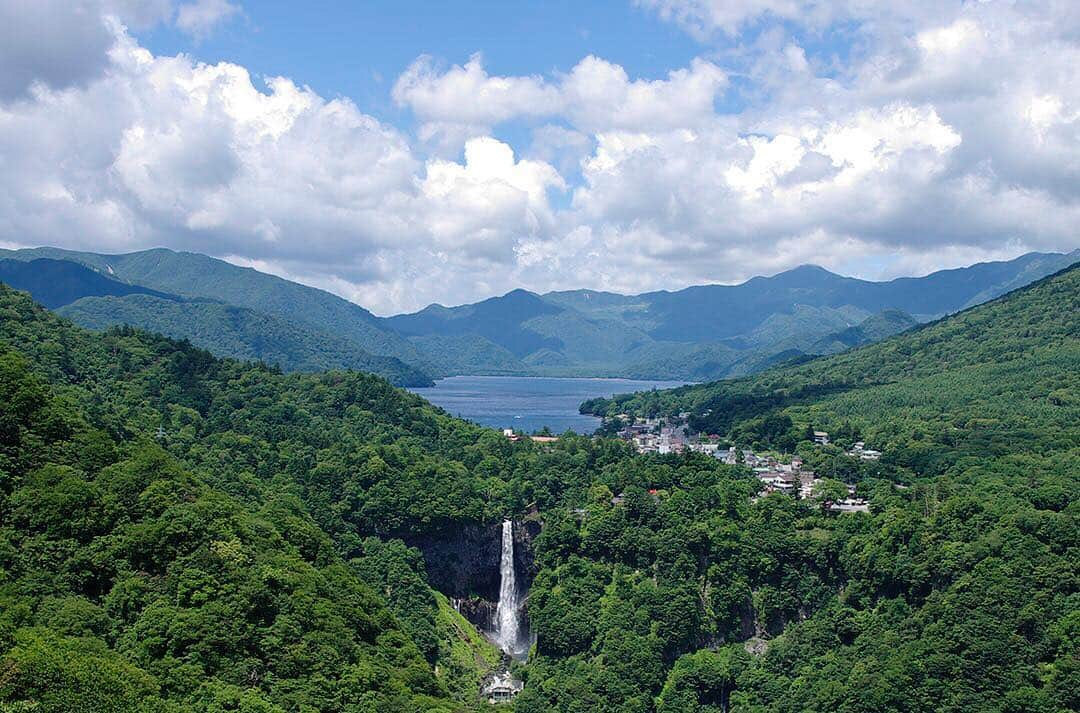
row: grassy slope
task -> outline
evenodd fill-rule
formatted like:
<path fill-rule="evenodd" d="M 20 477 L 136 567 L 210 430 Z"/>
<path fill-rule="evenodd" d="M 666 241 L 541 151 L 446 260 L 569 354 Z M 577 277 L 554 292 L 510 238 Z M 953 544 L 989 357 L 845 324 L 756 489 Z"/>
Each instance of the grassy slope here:
<path fill-rule="evenodd" d="M 440 643 L 439 658 L 436 674 L 445 684 L 452 696 L 461 701 L 475 703 L 482 679 L 500 664 L 502 657 L 501 652 L 495 647 L 469 622 L 453 608 L 449 601 L 443 594 L 436 592 L 438 611 L 436 623 Z"/>

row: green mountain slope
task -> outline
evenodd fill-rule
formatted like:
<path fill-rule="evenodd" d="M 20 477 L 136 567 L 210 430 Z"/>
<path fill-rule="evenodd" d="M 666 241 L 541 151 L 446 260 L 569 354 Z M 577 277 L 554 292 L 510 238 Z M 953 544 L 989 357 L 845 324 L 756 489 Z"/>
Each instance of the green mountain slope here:
<path fill-rule="evenodd" d="M 1080 259 L 1080 251 L 1068 255 L 1032 253 L 1008 262 L 984 263 L 961 269 L 941 271 L 924 277 L 874 282 L 839 276 L 815 266 L 805 266 L 770 277 L 759 277 L 735 286 L 711 285 L 629 296 L 584 290 L 539 295 L 519 290 L 475 304 L 450 308 L 434 305 L 414 314 L 391 317 L 387 323 L 421 345 L 424 338 L 453 336 L 475 347 L 468 339 L 480 339 L 507 350 L 522 362 L 522 373 L 565 375 L 611 375 L 650 378 L 712 379 L 745 374 L 797 352 L 812 354 L 828 353 L 895 334 L 906 321 L 894 317 L 900 311 L 924 321 L 986 300 L 1060 269 Z M 468 358 L 457 359 L 444 353 L 430 358 L 463 365 L 474 373 L 505 373 L 508 364 L 484 363 L 473 347 Z M 876 318 L 859 329 L 865 321 L 886 312 L 893 316 Z"/>
<path fill-rule="evenodd" d="M 919 323 L 912 317 L 901 310 L 886 310 L 869 317 L 855 326 L 840 330 L 817 340 L 805 350 L 812 354 L 827 354 L 839 352 L 857 346 L 879 341 L 912 328 Z"/>
<path fill-rule="evenodd" d="M 20 290 L 29 292 L 37 302 L 52 309 L 69 304 L 81 298 L 95 296 L 110 296 L 121 297 L 134 294 L 150 295 L 165 300 L 177 301 L 177 297 L 113 279 L 79 264 L 64 260 L 39 258 L 27 261 L 6 259 L 0 261 L 0 282 Z"/>
<path fill-rule="evenodd" d="M 934 318 L 972 305 L 975 300 L 990 298 L 1057 271 L 1080 259 L 1079 251 L 1067 255 L 1030 253 L 1010 261 L 982 263 L 963 268 L 941 271 L 919 278 L 900 278 L 886 282 L 873 282 L 836 275 L 819 267 L 807 265 L 770 277 L 757 277 L 736 286 L 716 285 L 693 287 L 676 292 L 657 292 L 638 296 L 650 305 L 635 318 L 658 325 L 649 332 L 656 338 L 680 341 L 735 337 L 754 329 L 772 314 L 789 314 L 795 305 L 832 309 L 855 308 L 869 314 L 888 309 L 898 309 L 923 318 Z"/>
<path fill-rule="evenodd" d="M 107 255 L 50 248 L 34 248 L 15 251 L 0 251 L 3 257 L 25 260 L 42 257 L 79 262 L 129 282 L 183 297 L 216 300 L 312 327 L 348 340 L 361 350 L 374 355 L 394 357 L 423 370 L 423 358 L 408 341 L 385 327 L 380 319 L 361 307 L 327 292 L 199 254 L 156 249 L 120 255 Z"/>
<path fill-rule="evenodd" d="M 83 326 L 99 330 L 118 325 L 129 325 L 161 333 L 174 338 L 189 340 L 195 345 L 222 356 L 246 360 L 258 360 L 277 366 L 286 371 L 316 371 L 330 369 L 351 369 L 379 374 L 398 386 L 425 386 L 433 383 L 427 375 L 393 357 L 380 357 L 359 350 L 348 340 L 256 311 L 215 302 L 192 300 L 163 299 L 148 295 L 131 295 L 123 297 L 86 297 L 58 308 L 57 312 Z"/>
<path fill-rule="evenodd" d="M 423 561 L 413 549 L 360 535 L 424 532 L 450 522 L 471 523 L 486 516 L 483 502 L 465 467 L 443 454 L 485 440 L 495 453 L 509 445 L 505 438 L 452 419 L 373 375 L 344 372 L 287 375 L 252 364 L 218 359 L 189 345 L 127 328 L 93 334 L 33 305 L 25 295 L 0 285 L 0 668 L 0 706 L 47 711 L 459 711 L 478 707 L 474 685 L 492 666 L 492 654 L 469 624 L 451 615 L 427 585 Z M 401 508 L 400 496 L 413 503 L 414 513 Z"/>
<path fill-rule="evenodd" d="M 834 515 L 815 501 L 762 493 L 749 471 L 700 454 L 638 456 L 620 441 L 565 435 L 553 444 L 517 441 L 458 420 L 372 375 L 348 372 L 282 374 L 131 328 L 90 333 L 0 287 L 0 707 L 13 710 L 390 712 L 482 710 L 475 688 L 495 656 L 432 587 L 436 570 L 455 570 L 464 597 L 497 597 L 502 519 L 518 522 L 521 579 L 534 646 L 519 670 L 525 682 L 514 712 L 581 711 L 612 713 L 898 711 L 1057 713 L 1077 709 L 1080 527 L 1079 271 L 1075 268 L 995 301 L 870 346 L 734 381 L 604 402 L 604 408 L 694 409 L 697 421 L 740 444 L 797 452 L 824 477 L 844 480 L 869 501 L 869 513 Z M 884 451 L 880 461 L 861 461 L 804 439 L 808 427 L 827 428 L 842 445 L 857 437 Z"/>
<path fill-rule="evenodd" d="M 310 371 L 334 368 L 357 369 L 379 374 L 399 385 L 422 386 L 432 384 L 430 376 L 394 357 L 374 355 L 358 346 L 356 341 L 335 331 L 327 331 L 288 317 L 223 303 L 215 299 L 186 298 L 115 279 L 115 272 L 107 261 L 102 263 L 105 274 L 91 265 L 99 256 L 62 252 L 56 252 L 80 260 L 43 258 L 24 259 L 35 252 L 20 251 L 21 260 L 9 259 L 0 260 L 0 281 L 31 293 L 35 300 L 64 314 L 80 324 L 95 329 L 127 324 L 186 339 L 221 356 L 264 361 L 288 371 Z"/>
<path fill-rule="evenodd" d="M 1009 295 L 878 343 L 793 367 L 773 370 L 748 378 L 619 397 L 588 403 L 586 410 L 596 413 L 615 413 L 628 410 L 644 413 L 691 412 L 697 429 L 726 434 L 740 421 L 783 413 L 797 424 L 838 427 L 847 423 L 856 424 L 860 433 L 880 445 L 905 446 L 915 440 L 944 439 L 954 451 L 959 443 L 1005 443 L 1046 429 L 1080 440 L 1080 279 L 1079 265 Z"/>

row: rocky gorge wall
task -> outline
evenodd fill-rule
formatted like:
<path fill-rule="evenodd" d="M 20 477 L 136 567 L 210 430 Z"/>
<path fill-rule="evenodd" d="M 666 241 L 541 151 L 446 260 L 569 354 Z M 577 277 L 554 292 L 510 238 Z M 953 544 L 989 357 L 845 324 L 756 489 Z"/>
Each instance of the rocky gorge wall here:
<path fill-rule="evenodd" d="M 420 550 L 423 555 L 430 585 L 450 598 L 465 618 L 484 631 L 494 631 L 500 588 L 500 567 L 502 532 L 501 521 L 488 525 L 470 525 L 451 531 L 421 536 L 407 540 L 407 544 Z M 542 526 L 537 520 L 515 521 L 513 527 L 515 572 L 519 591 L 524 595 L 528 590 L 536 573 L 533 543 Z"/>

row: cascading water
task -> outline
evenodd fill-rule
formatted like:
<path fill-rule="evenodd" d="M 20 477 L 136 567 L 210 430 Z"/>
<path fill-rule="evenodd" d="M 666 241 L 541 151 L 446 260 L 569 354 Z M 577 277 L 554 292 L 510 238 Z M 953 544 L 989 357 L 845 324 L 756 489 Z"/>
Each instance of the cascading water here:
<path fill-rule="evenodd" d="M 518 594 L 514 566 L 514 551 L 513 522 L 508 520 L 502 523 L 502 532 L 500 566 L 500 594 L 497 609 L 497 622 L 496 641 L 501 649 L 514 656 L 520 652 L 520 636 L 518 612 Z"/>

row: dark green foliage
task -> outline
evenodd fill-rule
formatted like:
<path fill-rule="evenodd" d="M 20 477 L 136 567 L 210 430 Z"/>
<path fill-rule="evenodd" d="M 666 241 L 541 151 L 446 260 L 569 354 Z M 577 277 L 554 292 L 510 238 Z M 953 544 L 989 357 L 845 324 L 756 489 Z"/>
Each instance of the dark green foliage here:
<path fill-rule="evenodd" d="M 129 325 L 191 342 L 220 356 L 265 362 L 287 371 L 316 371 L 334 368 L 358 370 L 377 374 L 400 386 L 427 386 L 433 383 L 428 375 L 394 357 L 376 356 L 360 349 L 347 339 L 295 322 L 291 322 L 249 309 L 208 301 L 166 299 L 145 295 L 131 295 L 124 297 L 86 297 L 57 309 L 58 313 L 87 328 L 100 330 L 119 325 Z"/>
<path fill-rule="evenodd" d="M 833 497 L 852 483 L 870 503 L 870 513 L 833 516 L 812 499 L 757 495 L 759 482 L 743 469 L 699 455 L 636 456 L 621 442 L 564 435 L 555 445 L 516 442 L 453 418 L 376 377 L 357 373 L 294 374 L 214 357 L 190 345 L 124 327 L 92 335 L 31 304 L 23 294 L 0 289 L 0 711 L 449 711 L 481 708 L 472 694 L 493 658 L 443 598 L 427 586 L 423 559 L 398 538 L 431 537 L 537 510 L 544 527 L 533 545 L 537 571 L 527 602 L 536 647 L 519 672 L 527 682 L 513 710 L 623 713 L 743 711 L 1031 711 L 1055 713 L 1077 709 L 1080 686 L 1080 526 L 1079 270 L 1071 270 L 1016 294 L 873 346 L 737 381 L 619 399 L 595 408 L 695 412 L 695 423 L 746 445 L 794 450 L 827 479 L 821 497 Z M 880 461 L 859 461 L 843 452 L 856 439 L 885 451 Z M 812 429 L 827 429 L 836 445 L 815 447 L 805 437 Z"/>
<path fill-rule="evenodd" d="M 871 515 L 826 517 L 781 495 L 766 497 L 731 524 L 710 523 L 715 560 L 702 577 L 717 632 L 738 640 L 754 634 L 769 640 L 765 654 L 746 658 L 740 649 L 722 648 L 721 655 L 739 654 L 740 665 L 713 671 L 717 654 L 700 652 L 677 662 L 657 700 L 657 711 L 1063 711 L 1077 709 L 1077 639 L 1073 634 L 1080 610 L 1077 505 L 1080 494 L 1080 381 L 1080 269 L 1074 268 L 996 301 L 873 346 L 740 380 L 637 395 L 591 405 L 598 411 L 660 414 L 691 410 L 694 425 L 744 443 L 797 451 L 825 480 L 821 497 L 835 498 L 851 482 L 871 501 Z M 860 439 L 885 451 L 880 463 L 847 458 L 841 447 L 810 445 L 807 432 L 823 428 L 843 448 Z M 886 480 L 909 484 L 900 491 Z"/>
<path fill-rule="evenodd" d="M 123 330 L 93 339 L 32 307 L 21 294 L 3 292 L 5 344 L 16 344 L 35 358 L 33 364 L 5 346 L 0 354 L 1 427 L 4 456 L 0 511 L 4 514 L 0 537 L 0 700 L 33 702 L 43 711 L 268 710 L 378 711 L 451 710 L 445 690 L 411 636 L 359 574 L 387 581 L 409 576 L 388 556 L 360 551 L 351 569 L 299 499 L 253 481 L 244 492 L 241 477 L 227 465 L 211 473 L 195 446 L 185 464 L 152 440 L 183 455 L 181 431 L 202 418 L 215 419 L 217 387 L 211 375 L 261 374 L 237 363 L 220 362 L 188 346 Z M 91 426 L 97 402 L 108 404 L 112 419 Z M 432 659 L 431 625 L 416 630 Z M 431 598 L 420 569 L 411 581 Z M 74 352 L 65 356 L 52 340 L 66 340 Z M 160 422 L 170 427 L 160 439 L 151 426 Z M 287 377 L 263 370 L 263 379 L 285 381 Z M 387 394 L 399 394 L 383 382 L 377 382 Z M 417 567 L 415 555 L 403 564 Z"/>
<path fill-rule="evenodd" d="M 176 301 L 175 297 L 146 288 L 116 280 L 75 262 L 45 258 L 39 258 L 27 261 L 7 259 L 0 260 L 0 282 L 16 289 L 29 292 L 37 302 L 51 309 L 66 305 L 86 297 L 107 296 L 147 295 L 162 299 Z"/>

